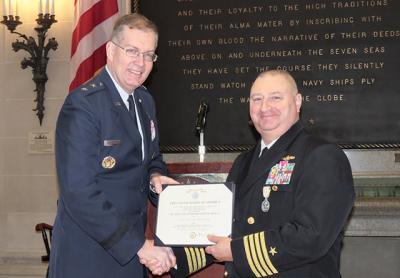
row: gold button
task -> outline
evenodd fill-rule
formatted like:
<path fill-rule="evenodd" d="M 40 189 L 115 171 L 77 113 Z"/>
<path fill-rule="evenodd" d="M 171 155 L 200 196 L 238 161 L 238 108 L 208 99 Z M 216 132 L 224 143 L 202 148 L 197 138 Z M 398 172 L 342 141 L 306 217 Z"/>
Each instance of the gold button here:
<path fill-rule="evenodd" d="M 225 271 L 224 274 L 225 278 L 226 277 L 229 275 L 228 271 Z"/>
<path fill-rule="evenodd" d="M 247 220 L 248 224 L 252 225 L 253 223 L 254 225 L 255 219 L 253 217 L 249 217 Z"/>
<path fill-rule="evenodd" d="M 278 186 L 274 185 L 273 184 L 272 189 L 273 191 L 277 191 L 278 190 Z"/>

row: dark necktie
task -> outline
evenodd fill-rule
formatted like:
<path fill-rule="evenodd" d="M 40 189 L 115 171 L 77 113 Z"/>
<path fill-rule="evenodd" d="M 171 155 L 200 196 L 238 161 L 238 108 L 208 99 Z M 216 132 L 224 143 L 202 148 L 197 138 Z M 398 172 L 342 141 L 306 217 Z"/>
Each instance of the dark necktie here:
<path fill-rule="evenodd" d="M 268 147 L 264 147 L 264 148 L 261 153 L 260 152 L 259 158 L 263 157 L 268 151 Z"/>
<path fill-rule="evenodd" d="M 138 128 L 137 121 L 136 117 L 135 106 L 132 94 L 130 94 L 128 98 L 129 110 L 129 111 L 133 118 L 135 127 Z"/>

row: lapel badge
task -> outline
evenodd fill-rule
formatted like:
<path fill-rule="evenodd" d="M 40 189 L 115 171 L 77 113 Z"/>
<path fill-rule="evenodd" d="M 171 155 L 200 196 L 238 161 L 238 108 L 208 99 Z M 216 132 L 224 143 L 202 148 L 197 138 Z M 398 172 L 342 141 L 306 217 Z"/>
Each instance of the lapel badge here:
<path fill-rule="evenodd" d="M 154 121 L 152 120 L 150 120 L 151 137 L 151 141 L 155 141 L 154 140 L 156 136 L 156 133 Z"/>
<path fill-rule="evenodd" d="M 289 155 L 286 156 L 281 159 L 285 161 L 294 160 L 295 158 L 295 156 Z"/>
<path fill-rule="evenodd" d="M 115 166 L 116 162 L 115 158 L 112 157 L 112 156 L 108 156 L 104 158 L 102 162 L 102 167 L 106 169 L 111 169 Z"/>
<path fill-rule="evenodd" d="M 273 185 L 272 188 L 273 191 L 278 191 L 278 186 L 277 185 Z"/>
<path fill-rule="evenodd" d="M 89 90 L 85 87 L 82 87 L 81 90 L 83 91 L 87 91 Z"/>

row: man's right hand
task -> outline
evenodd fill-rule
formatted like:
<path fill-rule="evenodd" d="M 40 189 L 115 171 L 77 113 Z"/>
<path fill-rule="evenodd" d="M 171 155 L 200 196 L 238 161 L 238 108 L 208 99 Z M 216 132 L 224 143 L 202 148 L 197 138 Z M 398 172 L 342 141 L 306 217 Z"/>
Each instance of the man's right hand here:
<path fill-rule="evenodd" d="M 137 253 L 142 264 L 146 265 L 154 275 L 160 275 L 164 273 L 169 271 L 170 269 L 176 265 L 176 259 L 173 253 L 171 248 L 167 247 L 160 247 L 154 246 L 154 241 L 146 239 L 144 244 L 141 249 Z"/>

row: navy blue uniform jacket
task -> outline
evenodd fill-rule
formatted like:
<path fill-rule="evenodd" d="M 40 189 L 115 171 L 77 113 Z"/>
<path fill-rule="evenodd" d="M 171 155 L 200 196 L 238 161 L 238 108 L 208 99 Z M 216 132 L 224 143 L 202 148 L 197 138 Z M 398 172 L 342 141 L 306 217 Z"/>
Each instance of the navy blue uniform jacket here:
<path fill-rule="evenodd" d="M 340 278 L 340 253 L 344 226 L 353 205 L 355 195 L 350 165 L 343 151 L 335 146 L 308 134 L 298 122 L 279 138 L 277 142 L 259 158 L 260 150 L 260 143 L 253 149 L 240 155 L 235 161 L 227 179 L 236 183 L 235 204 L 231 248 L 234 262 L 225 263 L 225 277 L 242 277 L 311 278 Z M 178 271 L 173 271 L 178 278 L 198 270 L 212 262 L 211 256 L 202 256 L 203 252 L 200 248 L 175 248 L 178 264 Z M 269 211 L 262 211 L 261 206 L 264 199 L 263 188 L 272 168 L 279 163 L 288 163 L 294 167 L 289 182 L 278 182 L 271 186 Z"/>
<path fill-rule="evenodd" d="M 134 128 L 133 118 L 124 104 L 107 71 L 104 69 L 97 77 L 69 94 L 65 101 L 58 118 L 56 132 L 56 162 L 60 193 L 57 214 L 54 226 L 50 263 L 50 278 L 78 278 L 143 277 L 145 270 L 139 262 L 137 253 L 144 243 L 147 203 L 149 192 L 149 175 L 154 172 L 166 174 L 166 168 L 159 151 L 159 142 L 154 101 L 144 87 L 137 88 L 134 93 L 144 137 L 144 161 L 141 152 L 141 138 L 137 128 Z"/>

